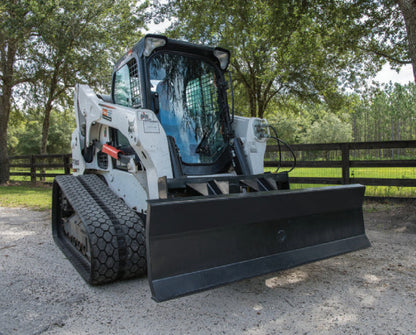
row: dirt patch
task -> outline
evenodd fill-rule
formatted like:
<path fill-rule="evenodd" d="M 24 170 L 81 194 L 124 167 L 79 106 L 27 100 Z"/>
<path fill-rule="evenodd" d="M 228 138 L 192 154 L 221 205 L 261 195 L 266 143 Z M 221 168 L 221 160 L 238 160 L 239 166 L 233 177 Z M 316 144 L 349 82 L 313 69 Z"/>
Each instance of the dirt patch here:
<path fill-rule="evenodd" d="M 12 209 L 0 208 L 0 304 L 0 334 L 244 334 L 416 334 L 416 235 L 414 229 L 416 210 L 413 203 L 395 205 L 366 203 L 365 208 L 365 218 L 367 233 L 372 244 L 371 248 L 288 270 L 254 278 L 186 297 L 158 304 L 151 300 L 147 279 L 143 278 L 97 287 L 87 286 L 52 241 L 50 230 L 50 214 L 46 212 L 35 212 L 24 209 Z"/>
<path fill-rule="evenodd" d="M 416 200 L 407 200 L 399 203 L 394 203 L 386 201 L 367 201 L 364 206 L 365 219 L 366 228 L 386 231 L 407 233 L 416 234 Z"/>

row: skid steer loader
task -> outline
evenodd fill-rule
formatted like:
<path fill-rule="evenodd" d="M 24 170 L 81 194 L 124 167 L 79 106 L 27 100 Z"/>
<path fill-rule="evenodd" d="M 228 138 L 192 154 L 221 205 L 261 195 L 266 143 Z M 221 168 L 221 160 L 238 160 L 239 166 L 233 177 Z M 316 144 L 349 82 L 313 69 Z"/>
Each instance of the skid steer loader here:
<path fill-rule="evenodd" d="M 111 96 L 97 95 L 86 85 L 76 85 L 74 103 L 77 125 L 72 137 L 73 175 L 55 177 L 53 188 L 52 228 L 54 240 L 84 279 L 91 284 L 102 284 L 147 273 L 153 298 L 158 302 L 243 279 L 285 269 L 370 246 L 364 230 L 362 211 L 364 187 L 360 185 L 289 190 L 288 172 L 264 173 L 263 160 L 269 131 L 266 120 L 236 116 L 228 110 L 226 72 L 231 54 L 225 49 L 191 44 L 157 35 L 147 35 L 114 65 Z"/>

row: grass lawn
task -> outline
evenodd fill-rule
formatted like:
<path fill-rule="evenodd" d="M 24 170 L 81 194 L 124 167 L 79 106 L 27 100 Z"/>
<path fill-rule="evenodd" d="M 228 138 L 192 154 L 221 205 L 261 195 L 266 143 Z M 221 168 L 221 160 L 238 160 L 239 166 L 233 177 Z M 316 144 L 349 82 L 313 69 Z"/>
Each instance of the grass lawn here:
<path fill-rule="evenodd" d="M 410 167 L 403 167 L 401 168 L 396 167 L 392 168 L 350 168 L 350 178 L 388 178 L 395 179 L 416 178 L 416 168 Z M 342 168 L 304 168 L 298 167 L 293 170 L 290 174 L 290 176 L 295 177 L 330 177 L 341 178 L 342 174 Z M 265 171 L 269 171 L 271 172 L 275 171 L 275 168 L 266 168 Z M 288 169 L 281 169 L 278 171 L 284 171 Z"/>
<path fill-rule="evenodd" d="M 52 187 L 48 186 L 16 185 L 0 185 L 0 206 L 7 207 L 24 207 L 36 210 L 42 211 L 51 209 Z"/>
<path fill-rule="evenodd" d="M 13 176 L 10 180 L 24 183 L 15 183 L 5 186 L 0 186 L 0 206 L 7 207 L 24 207 L 39 210 L 47 210 L 51 209 L 51 196 L 52 190 L 51 186 L 42 186 L 44 185 L 34 186 L 29 184 L 25 184 L 25 181 L 29 181 L 30 177 Z M 416 178 L 416 168 L 351 168 L 351 178 L 390 178 L 394 179 L 403 178 Z M 376 186 L 367 186 L 365 196 L 392 197 L 403 197 L 416 198 L 416 187 Z M 295 168 L 289 175 L 292 177 L 330 177 L 341 178 L 341 168 Z M 291 183 L 291 189 L 328 186 L 320 184 L 299 184 Z M 63 170 L 48 170 L 47 173 L 63 173 Z M 276 168 L 266 168 L 265 171 L 274 172 Z M 53 178 L 51 177 L 45 180 L 52 182 Z M 279 170 L 284 172 L 284 169 Z"/>
<path fill-rule="evenodd" d="M 10 176 L 10 181 L 17 182 L 31 182 L 31 178 L 29 174 L 28 176 Z M 63 168 L 61 169 L 47 169 L 46 168 L 45 173 L 49 174 L 63 174 L 65 173 Z M 26 168 L 12 168 L 11 167 L 10 172 L 21 172 L 30 173 L 30 169 Z M 54 177 L 46 177 L 45 180 L 47 182 L 52 183 L 54 179 Z M 39 181 L 41 180 L 38 176 L 35 180 Z M 37 173 L 40 173 L 40 169 L 37 169 Z"/>
<path fill-rule="evenodd" d="M 398 179 L 416 179 L 416 168 L 406 167 L 400 168 L 394 167 L 396 168 L 350 168 L 350 178 L 375 178 Z M 416 197 L 416 187 L 380 186 L 367 186 L 365 196 L 390 197 Z M 341 178 L 342 174 L 341 168 L 296 168 L 288 174 L 291 177 L 324 177 Z M 329 185 L 315 184 L 298 184 L 292 183 L 290 188 L 295 189 L 313 187 L 320 187 L 327 186 Z M 276 168 L 266 168 L 265 171 L 273 172 Z M 282 169 L 278 171 L 284 171 L 288 169 Z"/>

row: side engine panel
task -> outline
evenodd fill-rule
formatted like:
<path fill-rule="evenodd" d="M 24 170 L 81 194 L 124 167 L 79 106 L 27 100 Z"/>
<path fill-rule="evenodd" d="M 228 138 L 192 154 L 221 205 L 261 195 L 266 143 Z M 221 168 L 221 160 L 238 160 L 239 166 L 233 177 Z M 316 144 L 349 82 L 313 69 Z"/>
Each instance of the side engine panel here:
<path fill-rule="evenodd" d="M 172 178 L 172 171 L 167 138 L 162 126 L 153 111 L 142 109 L 137 109 L 116 105 L 100 99 L 88 85 L 77 85 L 75 95 L 75 110 L 77 122 L 77 127 L 72 136 L 72 149 L 74 174 L 79 175 L 90 173 L 97 173 L 103 175 L 111 189 L 124 200 L 131 208 L 135 208 L 139 211 L 147 208 L 146 199 L 158 199 L 158 178 L 163 177 Z M 138 159 L 133 159 L 121 169 L 118 160 L 102 152 L 102 146 L 106 144 L 115 145 L 113 133 L 118 133 L 123 137 L 124 145 L 128 147 L 130 152 L 126 154 L 134 158 L 136 154 Z"/>
<path fill-rule="evenodd" d="M 236 137 L 241 138 L 244 147 L 244 151 L 252 174 L 260 174 L 264 173 L 264 156 L 266 148 L 266 143 L 267 137 L 264 131 L 266 123 L 266 120 L 258 118 L 251 118 L 236 116 L 232 125 L 235 132 Z"/>

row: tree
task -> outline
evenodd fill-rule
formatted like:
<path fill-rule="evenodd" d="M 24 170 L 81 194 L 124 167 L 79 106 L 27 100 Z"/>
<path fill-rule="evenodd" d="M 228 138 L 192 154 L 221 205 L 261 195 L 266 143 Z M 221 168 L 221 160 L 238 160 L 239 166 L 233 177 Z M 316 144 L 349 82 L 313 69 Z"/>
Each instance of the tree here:
<path fill-rule="evenodd" d="M 416 120 L 414 114 L 416 107 L 416 86 L 412 83 L 405 85 L 394 84 L 390 83 L 374 89 L 370 91 L 365 95 L 361 97 L 361 102 L 355 108 L 355 112 L 352 116 L 352 121 L 354 133 L 354 139 L 358 141 L 374 141 L 403 140 L 414 139 L 416 135 Z"/>
<path fill-rule="evenodd" d="M 352 2 L 356 11 L 359 15 L 351 27 L 355 31 L 359 34 L 349 34 L 348 39 L 348 43 L 364 55 L 381 63 L 388 61 L 397 70 L 405 64 L 412 64 L 415 81 L 416 81 L 416 2 L 412 0 L 356 0 Z M 340 1 L 340 7 L 348 6 L 348 1 Z"/>
<path fill-rule="evenodd" d="M 341 82 L 353 81 L 360 77 L 364 77 L 371 72 L 368 67 L 362 66 L 364 62 L 370 63 L 376 59 L 362 59 L 366 54 L 348 42 L 350 37 L 356 41 L 368 32 L 355 23 L 363 16 L 355 7 L 355 2 L 338 2 L 318 0 L 272 1 L 251 1 L 245 0 L 236 2 L 229 0 L 220 1 L 212 0 L 201 2 L 189 0 L 172 0 L 158 9 L 161 15 L 171 15 L 178 18 L 169 31 L 172 36 L 185 38 L 195 42 L 199 42 L 226 47 L 232 51 L 232 68 L 235 73 L 236 87 L 241 87 L 248 101 L 249 112 L 251 116 L 263 117 L 271 101 L 276 98 L 294 94 L 306 101 L 325 101 L 330 104 L 339 96 L 337 88 Z"/>
<path fill-rule="evenodd" d="M 342 121 L 339 117 L 332 113 L 323 113 L 320 118 L 312 123 L 307 129 L 305 134 L 302 139 L 303 143 L 327 143 L 344 142 L 348 142 L 352 141 L 352 129 L 351 125 L 347 122 Z"/>
<path fill-rule="evenodd" d="M 413 0 L 397 0 L 397 2 L 404 19 L 407 33 L 408 54 L 411 60 L 413 71 L 415 83 L 416 83 L 416 2 Z"/>
<path fill-rule="evenodd" d="M 9 180 L 9 167 L 7 147 L 8 132 L 7 131 L 12 105 L 12 100 L 13 88 L 20 83 L 29 80 L 26 71 L 24 61 L 27 55 L 26 48 L 28 40 L 33 33 L 34 27 L 36 23 L 36 19 L 30 11 L 29 5 L 30 1 L 20 0 L 9 0 L 0 2 L 0 184 Z"/>
<path fill-rule="evenodd" d="M 98 2 L 93 0 L 59 0 L 47 3 L 52 7 L 42 24 L 37 28 L 39 35 L 37 48 L 33 49 L 34 62 L 37 69 L 36 73 L 37 81 L 32 83 L 30 93 L 36 105 L 43 106 L 43 118 L 41 148 L 41 153 L 46 154 L 50 123 L 50 113 L 56 102 L 60 101 L 62 106 L 70 95 L 68 89 L 74 87 L 76 82 L 85 82 L 92 86 L 105 87 L 109 82 L 111 68 L 109 62 L 114 61 L 125 49 L 128 42 L 140 35 L 138 29 L 144 25 L 142 11 L 148 4 L 136 5 L 133 1 L 123 0 L 102 0 Z M 46 11 L 44 6 L 31 8 L 40 16 Z"/>
<path fill-rule="evenodd" d="M 17 110 L 11 110 L 10 115 L 9 122 L 7 131 L 8 135 L 7 141 L 8 155 L 17 155 L 16 149 L 18 145 L 20 140 L 19 135 L 22 134 L 25 129 L 25 119 L 23 115 L 24 114 Z"/>
<path fill-rule="evenodd" d="M 85 82 L 94 86 L 103 87 L 104 77 L 109 82 L 109 75 L 111 64 L 125 49 L 128 44 L 140 38 L 139 28 L 143 26 L 143 10 L 148 5 L 147 1 L 139 3 L 128 0 L 103 0 L 99 1 L 61 0 L 13 0 L 1 2 L 0 7 L 0 177 L 0 183 L 6 182 L 9 178 L 7 143 L 7 131 L 14 90 L 20 86 L 18 102 L 32 108 L 43 106 L 42 148 L 41 152 L 46 152 L 51 110 L 58 102 L 70 101 L 68 89 L 74 86 L 76 82 Z"/>
<path fill-rule="evenodd" d="M 19 111 L 14 110 L 11 115 L 11 119 L 9 125 L 9 139 L 9 153 L 16 155 L 24 155 L 39 154 L 41 151 L 41 143 L 43 122 L 39 115 L 39 109 L 25 111 L 24 118 L 21 116 L 24 114 Z M 57 154 L 68 153 L 72 150 L 70 146 L 72 133 L 75 126 L 75 118 L 72 110 L 59 111 L 53 108 L 50 114 L 51 125 L 49 131 L 49 139 L 47 148 L 47 152 Z"/>

